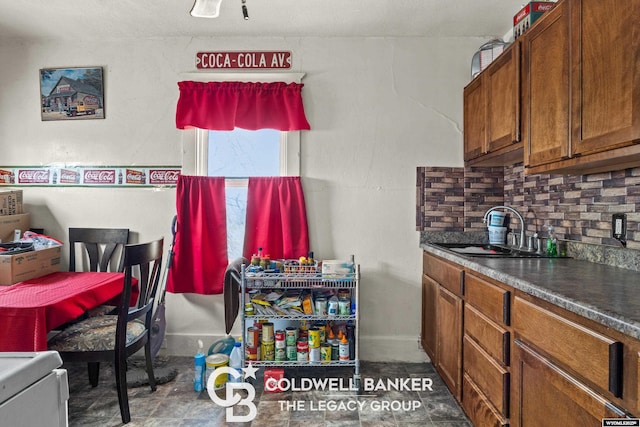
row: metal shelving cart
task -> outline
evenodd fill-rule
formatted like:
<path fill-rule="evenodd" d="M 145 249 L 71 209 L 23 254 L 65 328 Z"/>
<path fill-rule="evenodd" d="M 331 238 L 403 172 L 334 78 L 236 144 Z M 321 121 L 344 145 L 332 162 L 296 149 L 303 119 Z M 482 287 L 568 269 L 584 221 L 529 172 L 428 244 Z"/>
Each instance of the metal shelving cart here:
<path fill-rule="evenodd" d="M 241 299 L 242 337 L 243 347 L 242 358 L 243 366 L 247 366 L 249 361 L 255 367 L 326 367 L 331 366 L 354 367 L 353 382 L 358 388 L 360 383 L 359 360 L 359 292 L 360 270 L 358 264 L 354 264 L 352 273 L 337 275 L 323 275 L 319 272 L 311 273 L 254 273 L 247 271 L 247 266 L 243 265 L 241 269 Z M 353 339 L 355 349 L 354 356 L 351 360 L 313 361 L 283 361 L 247 360 L 244 345 L 247 341 L 247 322 L 257 320 L 312 321 L 352 322 L 354 326 L 354 335 Z M 305 314 L 267 315 L 262 314 L 246 315 L 244 309 L 246 302 L 246 295 L 249 290 L 303 290 L 320 291 L 333 290 L 337 291 L 347 289 L 351 292 L 351 302 L 356 304 L 350 315 L 309 315 Z"/>

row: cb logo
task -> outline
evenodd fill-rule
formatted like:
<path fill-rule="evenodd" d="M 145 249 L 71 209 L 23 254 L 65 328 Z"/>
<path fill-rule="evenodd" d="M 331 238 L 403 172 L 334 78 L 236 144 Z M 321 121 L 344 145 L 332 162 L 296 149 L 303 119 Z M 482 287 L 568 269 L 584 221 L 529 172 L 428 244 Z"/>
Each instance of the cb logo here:
<path fill-rule="evenodd" d="M 227 382 L 225 386 L 225 399 L 221 399 L 215 392 L 215 380 L 219 375 L 228 374 L 230 377 L 242 379 L 242 373 L 238 372 L 236 369 L 224 366 L 215 369 L 207 382 L 207 391 L 212 401 L 218 405 L 226 408 L 226 422 L 248 422 L 253 420 L 257 414 L 257 409 L 253 401 L 255 394 L 255 390 L 252 384 L 243 382 Z M 250 412 L 246 415 L 234 415 L 233 410 L 233 405 L 247 406 Z M 239 390 L 243 389 L 247 391 L 247 396 L 244 400 L 239 393 L 235 393 L 234 390 Z"/>

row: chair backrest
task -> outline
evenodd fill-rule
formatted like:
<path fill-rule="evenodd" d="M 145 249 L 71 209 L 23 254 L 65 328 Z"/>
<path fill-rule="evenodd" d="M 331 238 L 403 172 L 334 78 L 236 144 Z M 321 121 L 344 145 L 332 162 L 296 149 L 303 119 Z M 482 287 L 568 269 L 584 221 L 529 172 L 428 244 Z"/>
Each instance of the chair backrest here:
<path fill-rule="evenodd" d="M 80 252 L 88 257 L 89 265 L 88 271 L 112 271 L 123 272 L 124 253 L 123 248 L 128 243 L 129 233 L 129 229 L 121 228 L 69 228 L 69 245 L 70 249 L 69 262 L 69 271 L 77 271 L 76 255 L 77 243 L 85 250 Z"/>
<path fill-rule="evenodd" d="M 126 326 L 127 322 L 138 319 L 144 322 L 146 329 L 150 329 L 152 318 L 154 301 L 160 281 L 164 237 L 150 242 L 138 244 L 129 244 L 124 247 L 123 265 L 124 269 L 124 287 L 118 315 L 118 325 L 116 333 L 116 349 L 121 342 L 126 342 Z M 135 307 L 128 307 L 136 277 L 139 294 L 138 301 Z"/>

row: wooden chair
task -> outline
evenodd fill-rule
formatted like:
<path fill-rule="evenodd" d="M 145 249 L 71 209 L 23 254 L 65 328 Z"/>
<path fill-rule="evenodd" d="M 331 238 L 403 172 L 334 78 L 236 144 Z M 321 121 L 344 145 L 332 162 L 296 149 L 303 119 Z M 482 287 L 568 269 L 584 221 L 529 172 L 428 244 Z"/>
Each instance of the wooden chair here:
<path fill-rule="evenodd" d="M 69 245 L 70 249 L 69 260 L 69 271 L 78 271 L 82 267 L 81 271 L 102 272 L 108 271 L 123 272 L 123 247 L 128 243 L 129 235 L 129 229 L 121 228 L 69 228 Z M 85 316 L 92 317 L 107 314 L 116 314 L 116 308 L 112 305 L 102 305 L 87 311 Z M 80 262 L 76 263 L 76 252 L 80 248 Z"/>
<path fill-rule="evenodd" d="M 98 384 L 99 362 L 113 362 L 115 376 L 121 415 L 123 423 L 127 423 L 131 420 L 128 401 L 126 373 L 127 367 L 127 358 L 144 347 L 147 373 L 152 392 L 156 390 L 156 385 L 153 369 L 150 344 L 150 328 L 152 324 L 153 305 L 160 279 L 163 250 L 163 238 L 147 243 L 126 245 L 124 249 L 123 265 L 124 269 L 124 284 L 117 315 L 107 315 L 87 318 L 72 325 L 51 339 L 48 344 L 49 350 L 58 351 L 65 362 L 88 362 L 89 383 L 94 387 Z M 133 283 L 134 269 L 138 280 L 139 294 L 138 303 L 133 307 L 129 307 Z"/>
<path fill-rule="evenodd" d="M 122 248 L 128 243 L 129 233 L 129 229 L 121 228 L 69 228 L 69 244 L 70 248 L 69 263 L 69 271 L 77 271 L 76 260 L 77 243 L 84 249 L 82 253 L 88 257 L 89 265 L 88 270 L 85 267 L 84 271 L 114 271 L 123 272 L 123 256 Z"/>

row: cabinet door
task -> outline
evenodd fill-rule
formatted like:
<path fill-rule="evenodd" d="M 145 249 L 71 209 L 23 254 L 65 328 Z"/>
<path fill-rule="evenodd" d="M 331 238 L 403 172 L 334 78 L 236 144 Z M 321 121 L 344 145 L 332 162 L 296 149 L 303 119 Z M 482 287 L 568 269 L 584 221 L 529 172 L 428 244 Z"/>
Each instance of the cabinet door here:
<path fill-rule="evenodd" d="M 602 418 L 609 417 L 621 417 L 625 415 L 621 410 L 617 410 L 611 403 L 540 355 L 531 348 L 516 339 L 512 389 L 513 399 L 511 403 L 513 411 L 511 419 L 512 425 L 526 427 L 587 426 L 600 427 Z"/>
<path fill-rule="evenodd" d="M 477 158 L 486 152 L 485 133 L 485 122 L 486 124 L 484 87 L 482 84 L 482 74 L 464 88 L 464 103 L 463 112 L 464 116 L 463 120 L 464 132 L 464 160 L 467 161 Z"/>
<path fill-rule="evenodd" d="M 499 56 L 489 67 L 485 72 L 484 81 L 486 88 L 487 105 L 486 109 L 487 119 L 487 147 L 489 152 L 508 146 L 520 140 L 520 44 L 517 40 L 513 45 Z"/>
<path fill-rule="evenodd" d="M 569 45 L 569 1 L 559 2 L 551 11 L 548 11 L 523 37 L 523 67 L 522 71 L 523 83 L 523 138 L 525 158 L 525 167 L 534 167 L 569 157 L 570 80 Z"/>
<path fill-rule="evenodd" d="M 573 65 L 572 84 L 572 154 L 583 154 L 631 144 L 633 140 L 640 141 L 640 35 L 637 30 L 640 13 L 640 0 L 627 0 L 599 1 L 577 0 L 571 4 L 572 28 L 572 61 Z"/>
<path fill-rule="evenodd" d="M 436 354 L 436 341 L 437 320 L 436 315 L 437 311 L 438 285 L 434 280 L 423 274 L 422 279 L 422 316 L 421 339 L 422 346 L 434 365 L 434 367 L 437 363 Z"/>
<path fill-rule="evenodd" d="M 462 299 L 440 286 L 438 292 L 437 315 L 437 366 L 438 370 L 454 396 L 458 401 L 461 397 L 462 353 L 462 314 L 463 306 Z"/>

